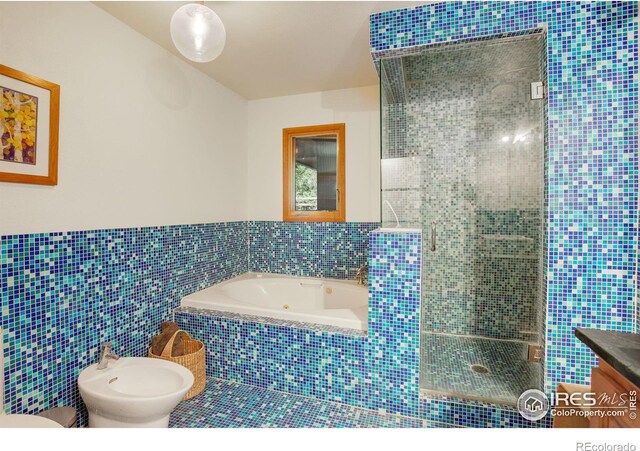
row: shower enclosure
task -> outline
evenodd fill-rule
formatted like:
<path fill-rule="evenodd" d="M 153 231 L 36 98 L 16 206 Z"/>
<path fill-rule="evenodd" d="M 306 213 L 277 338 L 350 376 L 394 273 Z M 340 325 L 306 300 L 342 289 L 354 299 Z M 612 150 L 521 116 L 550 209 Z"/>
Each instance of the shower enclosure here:
<path fill-rule="evenodd" d="M 419 227 L 423 232 L 421 363 L 420 388 L 425 395 L 458 397 L 513 405 L 525 389 L 542 387 L 544 309 L 542 292 L 544 227 L 544 125 L 545 38 L 543 33 L 532 32 L 525 35 L 426 47 L 401 56 L 381 58 L 378 66 L 381 83 L 382 164 L 381 197 L 382 225 L 386 227 Z"/>

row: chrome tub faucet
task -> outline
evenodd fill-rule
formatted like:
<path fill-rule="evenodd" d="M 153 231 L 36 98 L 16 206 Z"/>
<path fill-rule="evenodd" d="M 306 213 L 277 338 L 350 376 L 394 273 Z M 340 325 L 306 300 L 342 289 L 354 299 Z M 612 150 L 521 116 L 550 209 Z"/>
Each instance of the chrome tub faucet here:
<path fill-rule="evenodd" d="M 100 357 L 97 365 L 97 369 L 106 369 L 108 365 L 109 360 L 118 360 L 120 357 L 115 354 L 111 352 L 111 342 L 106 342 L 102 344 L 101 349 Z"/>
<path fill-rule="evenodd" d="M 369 269 L 368 264 L 364 264 L 357 269 L 355 277 L 359 285 L 365 285 L 365 287 L 368 283 L 368 273 Z"/>

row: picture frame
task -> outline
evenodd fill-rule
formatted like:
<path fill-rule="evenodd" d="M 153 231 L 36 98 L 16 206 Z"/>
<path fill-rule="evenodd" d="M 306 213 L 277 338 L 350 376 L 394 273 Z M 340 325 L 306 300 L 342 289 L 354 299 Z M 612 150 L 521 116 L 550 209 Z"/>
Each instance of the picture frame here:
<path fill-rule="evenodd" d="M 0 64 L 0 182 L 4 182 L 46 185 L 58 185 L 58 152 L 60 85 Z"/>

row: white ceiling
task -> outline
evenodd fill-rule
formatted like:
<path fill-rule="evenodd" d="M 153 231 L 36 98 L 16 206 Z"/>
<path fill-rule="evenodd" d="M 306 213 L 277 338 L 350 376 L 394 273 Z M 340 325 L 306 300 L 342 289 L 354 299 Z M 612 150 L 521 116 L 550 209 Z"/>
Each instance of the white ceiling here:
<path fill-rule="evenodd" d="M 379 81 L 369 53 L 369 15 L 376 12 L 415 6 L 427 2 L 381 1 L 340 1 L 324 2 L 216 1 L 204 3 L 221 17 L 227 32 L 226 46 L 221 56 L 209 63 L 190 63 L 196 68 L 248 99 L 254 99 L 371 85 Z M 175 9 L 188 2 L 136 1 L 93 2 L 99 7 L 173 53 L 179 55 L 172 42 L 169 31 L 170 20 Z"/>

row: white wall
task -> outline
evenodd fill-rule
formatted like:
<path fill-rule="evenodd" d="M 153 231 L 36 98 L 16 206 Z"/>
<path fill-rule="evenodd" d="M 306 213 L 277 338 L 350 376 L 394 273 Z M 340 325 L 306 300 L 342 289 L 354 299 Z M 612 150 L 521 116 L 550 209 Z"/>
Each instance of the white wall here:
<path fill-rule="evenodd" d="M 380 128 L 379 119 L 379 93 L 377 85 L 369 87 L 329 91 L 249 101 L 248 156 L 248 217 L 254 220 L 282 220 L 282 128 L 345 122 L 346 126 L 346 161 L 347 221 L 379 221 L 379 182 L 380 178 L 379 139 Z"/>
<path fill-rule="evenodd" d="M 346 122 L 347 221 L 379 221 L 379 95 L 377 86 L 314 93 L 258 100 L 249 102 L 172 55 L 89 2 L 0 3 L 0 63 L 61 85 L 59 168 L 59 185 L 52 187 L 0 182 L 0 235 L 9 234 L 242 220 L 282 220 L 282 128 L 337 122 Z"/>
<path fill-rule="evenodd" d="M 247 101 L 193 68 L 89 2 L 53 2 L 49 3 L 0 3 L 0 63 L 61 85 L 59 160 L 59 185 L 54 187 L 0 183 L 0 235 L 6 234 L 208 222 L 246 219 L 247 179 Z"/>

